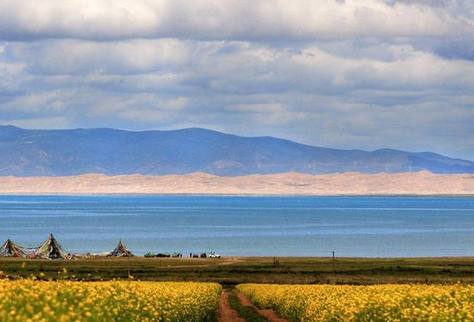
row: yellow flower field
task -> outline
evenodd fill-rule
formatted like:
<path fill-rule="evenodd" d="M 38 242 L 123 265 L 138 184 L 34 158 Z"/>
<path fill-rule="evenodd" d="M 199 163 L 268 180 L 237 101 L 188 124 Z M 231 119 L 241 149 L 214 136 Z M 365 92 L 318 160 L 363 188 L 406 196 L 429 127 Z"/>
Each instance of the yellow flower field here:
<path fill-rule="evenodd" d="M 216 317 L 221 289 L 220 285 L 212 283 L 154 282 L 118 281 L 102 282 L 81 282 L 63 281 L 53 282 L 26 280 L 11 281 L 5 280 L 0 280 L 0 321 L 215 321 Z"/>
<path fill-rule="evenodd" d="M 301 285 L 279 285 L 243 284 L 236 287 L 256 304 L 261 307 L 274 309 L 281 315 L 295 321 L 434 321 L 474 321 L 474 286 L 450 285 L 377 285 L 373 286 Z"/>

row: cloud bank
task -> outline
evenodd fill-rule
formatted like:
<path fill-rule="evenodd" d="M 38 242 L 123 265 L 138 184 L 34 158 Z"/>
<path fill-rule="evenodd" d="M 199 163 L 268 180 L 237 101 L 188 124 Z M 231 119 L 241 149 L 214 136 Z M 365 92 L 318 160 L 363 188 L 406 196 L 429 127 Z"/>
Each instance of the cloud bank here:
<path fill-rule="evenodd" d="M 339 1 L 335 0 L 261 0 L 257 1 L 243 0 L 197 0 L 193 1 L 177 0 L 172 1 L 160 0 L 72 0 L 68 1 L 46 0 L 40 2 L 24 0 L 4 0 L 0 5 L 0 37 L 8 39 L 78 38 L 92 40 L 120 40 L 138 38 L 156 38 L 169 37 L 191 39 L 220 40 L 267 40 L 298 39 L 313 40 L 329 38 L 345 38 L 367 36 L 375 37 L 382 36 L 445 36 L 472 33 L 474 29 L 470 20 L 462 15 L 463 6 L 458 6 L 453 2 L 439 2 L 435 5 L 430 5 L 430 1 L 390 1 L 356 0 Z"/>
<path fill-rule="evenodd" d="M 247 135 L 268 135 L 281 136 L 310 144 L 335 147 L 372 149 L 388 147 L 419 151 L 428 150 L 466 158 L 474 159 L 474 4 L 470 1 L 439 0 L 435 1 L 411 0 L 282 1 L 278 0 L 240 1 L 127 1 L 123 0 L 77 1 L 18 1 L 1 0 L 0 5 L 0 123 L 31 127 L 117 127 L 129 129 L 164 129 L 193 126 L 205 127 Z"/>

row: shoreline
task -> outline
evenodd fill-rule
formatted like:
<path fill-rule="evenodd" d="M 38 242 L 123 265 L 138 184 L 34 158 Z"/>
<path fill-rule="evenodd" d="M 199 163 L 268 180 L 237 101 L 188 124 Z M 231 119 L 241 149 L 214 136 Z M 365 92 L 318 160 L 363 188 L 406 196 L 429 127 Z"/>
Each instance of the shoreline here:
<path fill-rule="evenodd" d="M 299 197 L 326 197 L 330 198 L 347 197 L 358 197 L 395 198 L 401 197 L 416 198 L 423 198 L 427 197 L 440 198 L 474 198 L 474 193 L 470 194 L 339 194 L 341 195 L 335 194 L 256 194 L 248 193 L 236 194 L 214 193 L 152 193 L 122 193 L 118 192 L 106 193 L 33 193 L 6 193 L 0 192 L 0 196 L 7 197 L 45 197 L 50 196 L 63 197 L 121 197 L 119 196 L 127 197 L 131 196 L 144 197 L 161 197 L 171 196 L 194 197 L 264 197 L 284 198 Z"/>
<path fill-rule="evenodd" d="M 208 257 L 204 258 L 197 257 L 193 258 L 186 254 L 181 257 L 159 257 L 161 256 L 148 257 L 143 255 L 123 256 L 91 255 L 87 256 L 78 253 L 73 259 L 60 259 L 35 258 L 6 256 L 0 256 L 0 261 L 24 261 L 39 262 L 43 261 L 52 262 L 96 261 L 125 261 L 129 260 L 171 261 L 213 261 L 217 264 L 231 260 L 234 261 L 246 261 L 279 259 L 301 261 L 311 260 L 320 261 L 332 260 L 333 256 L 313 256 L 269 255 L 251 255 L 247 256 L 239 255 L 224 255 L 219 258 L 212 258 Z M 424 261 L 453 260 L 463 260 L 474 261 L 474 255 L 469 255 L 459 256 L 455 255 L 451 256 L 447 255 L 433 256 L 398 256 L 383 257 L 379 256 L 375 257 L 363 256 L 339 256 L 336 254 L 335 259 L 351 261 L 387 261 L 420 260 Z"/>
<path fill-rule="evenodd" d="M 474 196 L 474 174 L 436 174 L 423 171 L 410 173 L 379 173 L 373 174 L 351 173 L 322 174 L 284 173 L 229 177 L 217 176 L 205 173 L 195 173 L 180 175 L 171 175 L 153 176 L 136 174 L 128 175 L 109 176 L 101 174 L 87 174 L 75 176 L 53 177 L 0 177 L 0 195 L 171 195 L 236 196 L 330 196 L 338 197 L 355 196 L 374 196 L 378 197 L 393 196 L 403 197 L 416 196 L 428 197 L 433 196 L 443 196 L 470 197 Z"/>

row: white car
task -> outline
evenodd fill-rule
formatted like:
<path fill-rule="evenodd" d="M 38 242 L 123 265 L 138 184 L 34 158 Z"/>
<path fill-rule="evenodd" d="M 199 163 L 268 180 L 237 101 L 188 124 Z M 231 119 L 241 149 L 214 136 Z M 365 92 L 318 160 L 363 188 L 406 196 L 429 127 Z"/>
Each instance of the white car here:
<path fill-rule="evenodd" d="M 221 255 L 218 254 L 214 252 L 210 252 L 208 255 L 208 258 L 221 258 Z"/>

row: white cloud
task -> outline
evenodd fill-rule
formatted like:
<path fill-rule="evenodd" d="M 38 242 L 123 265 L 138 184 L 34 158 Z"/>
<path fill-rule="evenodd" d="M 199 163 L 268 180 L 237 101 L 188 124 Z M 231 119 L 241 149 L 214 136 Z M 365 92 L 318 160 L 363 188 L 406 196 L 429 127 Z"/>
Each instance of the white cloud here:
<path fill-rule="evenodd" d="M 147 40 L 139 39 L 116 42 L 99 42 L 76 40 L 70 40 L 35 42 L 15 46 L 16 59 L 27 60 L 37 73 L 65 74 L 90 72 L 114 74 L 127 73 L 140 73 L 184 64 L 188 61 L 191 50 L 186 43 L 172 39 Z"/>
<path fill-rule="evenodd" d="M 463 16 L 466 10 L 461 13 L 419 3 L 397 2 L 393 4 L 378 0 L 348 0 L 344 1 L 330 0 L 197 0 L 193 1 L 177 0 L 72 0 L 68 1 L 48 0 L 37 1 L 21 0 L 2 0 L 0 4 L 0 37 L 6 39 L 59 38 L 76 38 L 98 40 L 137 38 L 159 38 L 166 37 L 193 39 L 311 39 L 369 36 L 435 36 L 468 34 L 474 31 L 473 25 Z"/>

